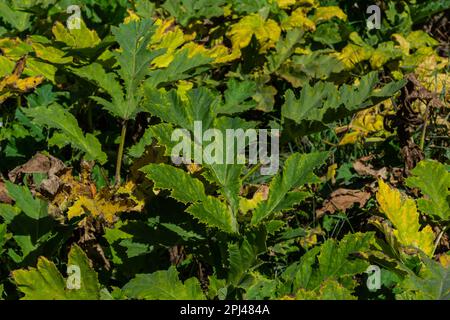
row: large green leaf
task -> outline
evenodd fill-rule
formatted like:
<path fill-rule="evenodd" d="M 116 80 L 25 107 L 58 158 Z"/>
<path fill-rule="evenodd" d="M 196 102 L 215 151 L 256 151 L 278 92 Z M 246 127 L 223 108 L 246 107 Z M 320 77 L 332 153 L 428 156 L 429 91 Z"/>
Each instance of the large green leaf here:
<path fill-rule="evenodd" d="M 241 186 L 242 186 L 241 175 L 244 165 L 237 162 L 237 155 L 238 151 L 236 145 L 241 142 L 244 148 L 255 141 L 249 141 L 249 139 L 245 137 L 241 138 L 235 137 L 233 144 L 224 143 L 223 155 L 234 155 L 232 163 L 227 162 L 224 158 L 223 163 L 213 163 L 204 166 L 209 170 L 202 175 L 210 181 L 210 182 L 218 185 L 220 193 L 225 197 L 235 215 L 237 215 L 237 212 L 239 204 L 239 199 L 238 197 Z M 255 128 L 257 124 L 256 122 L 248 122 L 238 118 L 220 117 L 215 119 L 214 124 L 214 128 L 222 133 L 223 137 L 227 137 L 226 132 L 231 129 L 236 131 L 239 130 L 247 131 L 245 130 Z"/>
<path fill-rule="evenodd" d="M 311 79 L 316 79 L 325 80 L 330 77 L 331 74 L 337 74 L 344 69 L 344 65 L 336 58 L 331 56 L 318 53 L 314 53 L 306 55 L 295 56 L 288 62 L 284 63 L 276 73 L 292 84 L 295 88 L 307 85 Z"/>
<path fill-rule="evenodd" d="M 411 6 L 411 17 L 414 23 L 419 23 L 433 16 L 442 11 L 449 10 L 450 8 L 450 0 L 441 0 L 437 1 L 424 1 L 419 3 L 415 3 L 415 4 Z"/>
<path fill-rule="evenodd" d="M 158 117 L 162 120 L 188 130 L 194 131 L 194 121 L 201 121 L 203 130 L 208 129 L 212 124 L 214 115 L 219 102 L 218 97 L 213 94 L 209 89 L 202 87 L 189 91 L 187 95 L 187 100 L 184 101 L 174 89 L 166 93 L 145 85 L 145 91 L 146 99 L 143 106 L 144 110 Z"/>
<path fill-rule="evenodd" d="M 167 189 L 171 190 L 171 196 L 177 200 L 185 204 L 188 203 L 192 203 L 205 200 L 206 198 L 205 190 L 201 181 L 193 177 L 186 172 L 173 166 L 165 164 L 150 164 L 140 169 L 140 171 L 144 172 L 148 178 L 154 182 L 154 188 Z"/>
<path fill-rule="evenodd" d="M 47 206 L 47 202 L 40 199 L 34 197 L 29 189 L 25 186 L 19 186 L 7 181 L 6 186 L 9 195 L 15 202 L 17 207 L 18 207 L 29 217 L 35 220 L 38 220 L 47 216 L 48 216 Z"/>
<path fill-rule="evenodd" d="M 228 2 L 225 0 L 166 0 L 162 6 L 166 10 L 174 17 L 176 18 L 181 25 L 186 26 L 192 19 L 207 18 L 217 17 L 223 15 L 223 8 L 220 7 L 224 5 Z"/>
<path fill-rule="evenodd" d="M 150 77 L 146 80 L 146 84 L 151 87 L 155 88 L 159 86 L 180 80 L 186 79 L 194 76 L 200 73 L 198 69 L 205 68 L 213 59 L 208 57 L 203 54 L 199 53 L 194 55 L 191 58 L 187 49 L 180 50 L 175 55 L 173 60 L 167 68 L 160 69 L 154 70 L 149 73 Z"/>
<path fill-rule="evenodd" d="M 21 32 L 27 29 L 31 26 L 30 21 L 31 14 L 27 12 L 19 10 L 21 8 L 17 8 L 18 4 L 14 4 L 14 1 L 0 0 L 0 10 L 1 14 L 0 18 L 5 22 L 9 24 L 14 28 Z"/>
<path fill-rule="evenodd" d="M 233 79 L 228 82 L 228 87 L 224 94 L 225 102 L 221 104 L 217 110 L 218 113 L 225 114 L 231 114 L 238 113 L 254 108 L 256 105 L 256 101 L 250 99 L 256 92 L 257 87 L 255 82 L 251 81 L 244 81 L 240 82 L 234 79 Z"/>
<path fill-rule="evenodd" d="M 337 281 L 336 280 L 328 279 L 323 282 L 318 289 L 314 290 L 308 291 L 304 289 L 300 289 L 296 294 L 296 299 L 301 300 L 357 300 L 357 297 L 352 295 L 352 292 Z"/>
<path fill-rule="evenodd" d="M 215 227 L 225 232 L 230 233 L 238 233 L 238 228 L 236 218 L 230 210 L 225 204 L 215 197 L 209 196 L 203 201 L 198 203 L 193 204 L 185 210 L 201 222 L 211 227 Z"/>
<path fill-rule="evenodd" d="M 142 97 L 139 88 L 146 75 L 149 73 L 150 62 L 164 51 L 160 50 L 151 52 L 147 48 L 151 38 L 156 29 L 151 19 L 143 19 L 139 21 L 132 21 L 126 24 L 122 24 L 118 27 L 113 27 L 112 31 L 116 40 L 120 44 L 121 51 L 114 53 L 120 66 L 119 73 L 124 82 L 125 92 L 126 96 L 125 103 L 117 115 L 124 119 L 129 119 L 135 115 L 138 109 L 139 104 Z"/>
<path fill-rule="evenodd" d="M 149 51 L 148 47 L 150 40 L 156 29 L 151 19 L 143 19 L 139 21 L 133 21 L 112 28 L 113 35 L 120 46 L 120 50 L 113 52 L 116 58 L 119 66 L 118 74 L 123 81 L 123 90 L 114 73 L 107 73 L 100 64 L 96 63 L 77 69 L 71 69 L 74 73 L 86 79 L 95 83 L 99 86 L 111 97 L 111 102 L 99 96 L 91 97 L 112 114 L 125 120 L 131 119 L 138 113 L 142 97 L 142 91 L 140 87 L 145 78 L 150 73 L 150 63 L 153 59 L 162 54 L 164 50 Z"/>
<path fill-rule="evenodd" d="M 313 170 L 324 163 L 329 153 L 321 153 L 301 154 L 297 153 L 292 155 L 286 160 L 283 172 L 274 177 L 270 184 L 269 195 L 267 200 L 260 203 L 253 214 L 252 220 L 252 224 L 257 225 L 274 213 L 289 209 L 295 204 L 299 202 L 305 198 L 305 193 L 294 192 L 290 192 L 292 189 L 297 188 L 309 183 L 315 183 L 320 180 L 314 175 Z"/>
<path fill-rule="evenodd" d="M 229 262 L 230 266 L 230 271 L 228 275 L 228 281 L 232 284 L 236 285 L 240 283 L 243 277 L 249 270 L 254 264 L 257 258 L 256 252 L 254 252 L 253 247 L 246 239 L 240 244 L 238 243 L 233 243 L 228 245 Z"/>
<path fill-rule="evenodd" d="M 190 278 L 183 283 L 179 280 L 177 269 L 173 266 L 166 270 L 157 271 L 151 274 L 139 274 L 124 286 L 123 290 L 126 296 L 134 299 L 157 300 L 204 300 L 205 298 L 199 282 L 196 278 Z"/>
<path fill-rule="evenodd" d="M 231 233 L 237 232 L 237 224 L 234 216 L 226 205 L 216 198 L 210 196 L 206 196 L 203 184 L 201 181 L 191 176 L 186 172 L 170 165 L 162 164 L 150 164 L 140 169 L 149 179 L 153 180 L 156 188 L 167 189 L 171 190 L 171 196 L 176 199 L 185 204 L 192 203 L 190 207 L 185 210 L 201 222 L 211 227 L 216 227 L 223 231 Z"/>
<path fill-rule="evenodd" d="M 337 121 L 353 114 L 358 111 L 372 106 L 392 96 L 402 88 L 406 84 L 405 80 L 390 83 L 384 86 L 380 89 L 375 89 L 379 81 L 377 72 L 371 72 L 361 78 L 358 85 L 349 85 L 345 84 L 338 88 L 333 84 L 329 82 L 319 82 L 312 86 L 306 83 L 301 91 L 299 99 L 296 99 L 295 95 L 292 90 L 288 90 L 285 95 L 285 102 L 282 108 L 282 113 L 283 117 L 290 119 L 302 127 L 301 133 L 305 134 L 325 128 L 325 125 Z"/>
<path fill-rule="evenodd" d="M 40 257 L 38 261 L 37 268 L 30 268 L 27 270 L 16 270 L 12 272 L 12 277 L 18 288 L 25 296 L 21 299 L 30 300 L 96 300 L 100 298 L 100 286 L 97 278 L 97 274 L 90 265 L 90 261 L 80 247 L 73 245 L 69 253 L 68 266 L 75 266 L 79 267 L 80 275 L 80 288 L 68 289 L 65 280 L 53 262 L 44 257 Z"/>
<path fill-rule="evenodd" d="M 419 275 L 415 275 L 412 271 L 408 270 L 409 275 L 406 278 L 399 286 L 405 291 L 397 295 L 397 299 L 406 300 L 450 300 L 450 268 L 442 266 L 441 264 L 432 260 L 424 255 L 423 258 L 424 265 Z"/>
<path fill-rule="evenodd" d="M 368 266 L 368 263 L 359 259 L 351 259 L 351 255 L 358 252 L 363 252 L 369 250 L 370 242 L 374 239 L 374 234 L 369 232 L 370 233 L 362 233 L 348 234 L 338 243 L 333 239 L 329 239 L 322 245 L 318 258 L 319 267 L 315 285 L 316 287 L 323 281 L 330 278 L 339 279 L 364 272 Z"/>
<path fill-rule="evenodd" d="M 229 261 L 228 283 L 236 286 L 247 286 L 243 282 L 246 277 L 251 273 L 253 269 L 259 266 L 260 261 L 258 258 L 259 255 L 266 251 L 266 238 L 267 236 L 263 228 L 255 232 L 248 234 L 239 242 L 228 244 L 228 263 Z"/>
<path fill-rule="evenodd" d="M 86 66 L 76 69 L 75 68 L 71 69 L 74 73 L 81 77 L 89 80 L 95 83 L 107 93 L 113 100 L 110 102 L 100 97 L 91 97 L 95 100 L 101 104 L 107 110 L 113 115 L 121 116 L 125 115 L 123 110 L 123 106 L 125 105 L 122 88 L 114 73 L 107 73 L 99 63 L 93 63 Z"/>
<path fill-rule="evenodd" d="M 353 260 L 352 255 L 359 252 L 367 252 L 374 237 L 374 233 L 356 233 L 354 234 L 348 234 L 339 242 L 333 239 L 328 239 L 322 246 L 313 248 L 301 257 L 300 261 L 288 267 L 282 276 L 286 283 L 285 293 L 289 293 L 289 291 L 297 292 L 298 290 L 302 290 L 303 294 L 307 292 L 320 295 L 324 281 L 337 281 L 351 291 L 355 285 L 352 276 L 363 273 L 369 265 L 367 262 L 357 258 Z"/>
<path fill-rule="evenodd" d="M 94 135 L 87 133 L 89 134 L 84 135 L 77 122 L 76 118 L 68 111 L 58 104 L 53 104 L 46 107 L 42 106 L 23 110 L 27 115 L 33 118 L 33 122 L 37 124 L 60 130 L 61 134 L 55 136 L 54 141 L 58 141 L 58 146 L 63 146 L 69 143 L 73 147 L 84 152 L 87 160 L 95 160 L 102 164 L 106 163 L 107 159 L 106 154 L 102 151 L 100 142 L 98 140 Z"/>
<path fill-rule="evenodd" d="M 446 169 L 444 165 L 436 161 L 430 160 L 426 160 L 419 163 L 411 172 L 412 176 L 406 179 L 406 184 L 412 188 L 419 188 L 426 198 L 417 199 L 418 206 L 421 211 L 431 216 L 438 217 L 443 220 L 450 220 L 450 172 Z"/>

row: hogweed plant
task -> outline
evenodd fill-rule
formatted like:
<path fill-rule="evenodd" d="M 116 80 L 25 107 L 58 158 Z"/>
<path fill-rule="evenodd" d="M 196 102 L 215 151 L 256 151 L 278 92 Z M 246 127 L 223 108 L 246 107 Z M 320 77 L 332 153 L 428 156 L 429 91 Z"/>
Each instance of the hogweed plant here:
<path fill-rule="evenodd" d="M 41 4 L 0 0 L 0 245 L 0 299 L 426 299 L 449 299 L 449 245 L 450 197 L 448 101 L 448 57 L 445 53 L 448 1 L 384 1 L 379 7 L 356 1 L 296 1 L 174 0 L 100 1 L 69 6 L 64 0 Z"/>

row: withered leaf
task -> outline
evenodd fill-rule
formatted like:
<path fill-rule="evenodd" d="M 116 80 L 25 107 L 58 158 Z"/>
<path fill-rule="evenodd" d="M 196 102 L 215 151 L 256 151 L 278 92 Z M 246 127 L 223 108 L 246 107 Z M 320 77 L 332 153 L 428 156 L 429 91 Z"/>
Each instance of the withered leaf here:
<path fill-rule="evenodd" d="M 358 175 L 363 176 L 371 176 L 377 179 L 380 178 L 387 179 L 387 175 L 388 171 L 386 167 L 382 168 L 378 170 L 373 169 L 373 166 L 365 163 L 364 159 L 358 159 L 353 165 L 353 169 L 356 171 Z"/>
<path fill-rule="evenodd" d="M 3 203 L 12 204 L 13 201 L 12 198 L 10 198 L 6 189 L 4 182 L 0 181 L 0 203 Z"/>
<path fill-rule="evenodd" d="M 37 153 L 34 157 L 24 164 L 15 168 L 9 172 L 8 177 L 14 184 L 23 174 L 40 173 L 46 174 L 50 177 L 57 175 L 61 171 L 66 168 L 66 167 L 62 161 L 50 155 L 49 156 L 39 153 Z"/>
<path fill-rule="evenodd" d="M 35 88 L 39 85 L 44 81 L 44 77 L 39 75 L 40 76 L 34 76 L 21 79 L 20 78 L 22 74 L 25 67 L 26 61 L 26 55 L 17 62 L 11 75 L 6 76 L 0 80 L 0 103 L 3 103 L 7 98 L 11 96 L 13 92 L 25 93 Z"/>
<path fill-rule="evenodd" d="M 344 212 L 352 207 L 356 204 L 359 204 L 360 207 L 363 207 L 371 197 L 370 193 L 365 191 L 348 189 L 341 188 L 331 193 L 329 200 L 328 198 L 324 203 L 324 206 L 316 211 L 316 216 L 319 218 L 323 216 L 328 212 L 333 214 L 337 211 L 342 211 Z"/>

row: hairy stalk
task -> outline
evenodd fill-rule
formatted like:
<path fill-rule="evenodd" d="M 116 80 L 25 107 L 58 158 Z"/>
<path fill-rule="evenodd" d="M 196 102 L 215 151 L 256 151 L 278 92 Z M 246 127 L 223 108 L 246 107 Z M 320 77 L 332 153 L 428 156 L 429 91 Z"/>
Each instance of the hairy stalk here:
<path fill-rule="evenodd" d="M 256 165 L 250 170 L 249 171 L 242 179 L 242 182 L 246 180 L 256 172 L 262 165 L 262 163 L 259 163 Z"/>
<path fill-rule="evenodd" d="M 123 120 L 120 141 L 118 152 L 116 165 L 115 180 L 115 185 L 117 186 L 120 184 L 121 178 L 120 178 L 122 162 L 124 149 L 126 135 L 127 125 L 127 120 Z"/>

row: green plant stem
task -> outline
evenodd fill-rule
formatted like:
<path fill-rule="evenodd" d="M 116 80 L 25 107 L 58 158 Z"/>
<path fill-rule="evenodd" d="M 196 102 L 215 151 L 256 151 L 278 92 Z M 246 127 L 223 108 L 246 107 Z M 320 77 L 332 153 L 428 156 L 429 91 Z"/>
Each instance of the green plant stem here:
<path fill-rule="evenodd" d="M 116 165 L 115 180 L 115 185 L 117 186 L 120 184 L 121 180 L 120 176 L 124 149 L 126 135 L 127 125 L 127 120 L 124 120 L 122 124 L 122 128 L 121 132 L 120 141 L 118 152 Z"/>
<path fill-rule="evenodd" d="M 255 172 L 262 166 L 262 163 L 259 163 L 256 165 L 243 177 L 242 182 L 246 180 Z"/>

